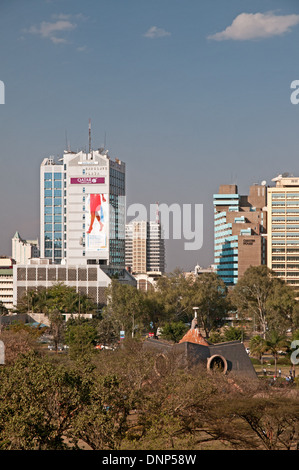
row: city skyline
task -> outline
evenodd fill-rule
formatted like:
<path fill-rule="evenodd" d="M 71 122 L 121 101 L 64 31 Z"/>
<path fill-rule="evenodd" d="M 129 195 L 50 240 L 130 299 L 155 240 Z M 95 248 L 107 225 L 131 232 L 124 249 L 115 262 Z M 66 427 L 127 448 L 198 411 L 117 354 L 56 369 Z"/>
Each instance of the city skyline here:
<path fill-rule="evenodd" d="M 0 163 L 1 175 L 0 193 L 1 197 L 0 255 L 11 255 L 11 238 L 17 230 L 27 239 L 39 238 L 39 170 L 42 159 L 52 156 L 60 159 L 68 146 L 74 151 L 88 149 L 88 119 L 92 121 L 92 147 L 96 149 L 105 145 L 113 157 L 126 162 L 127 182 L 127 204 L 196 204 L 203 204 L 203 246 L 198 250 L 184 251 L 184 240 L 166 240 L 166 263 L 168 272 L 179 266 L 185 270 L 193 269 L 196 264 L 207 266 L 213 262 L 213 195 L 221 184 L 237 184 L 241 194 L 251 185 L 266 180 L 268 184 L 275 175 L 285 172 L 299 175 L 298 152 L 298 133 L 299 107 L 291 103 L 291 83 L 299 78 L 297 45 L 299 37 L 299 6 L 295 1 L 261 0 L 232 0 L 225 4 L 219 0 L 213 2 L 192 0 L 186 4 L 183 0 L 121 1 L 33 0 L 3 0 L 0 7 L 1 43 L 1 68 L 0 79 L 5 85 L 5 104 L 0 105 L 1 141 Z"/>

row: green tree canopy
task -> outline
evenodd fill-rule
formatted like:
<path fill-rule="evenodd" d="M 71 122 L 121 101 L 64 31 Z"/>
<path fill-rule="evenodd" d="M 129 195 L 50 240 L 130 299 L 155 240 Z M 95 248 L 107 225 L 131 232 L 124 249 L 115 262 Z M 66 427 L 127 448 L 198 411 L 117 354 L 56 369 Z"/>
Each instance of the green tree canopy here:
<path fill-rule="evenodd" d="M 84 294 L 77 293 L 75 288 L 59 282 L 50 287 L 42 289 L 38 291 L 27 291 L 18 304 L 17 309 L 20 313 L 30 311 L 36 313 L 43 313 L 48 314 L 56 309 L 61 313 L 92 313 L 96 311 L 96 304 Z"/>
<path fill-rule="evenodd" d="M 259 327 L 265 339 L 268 323 L 272 328 L 278 325 L 282 325 L 286 330 L 292 320 L 292 317 L 297 307 L 294 292 L 290 286 L 286 285 L 284 281 L 276 277 L 274 272 L 270 270 L 266 265 L 254 266 L 249 267 L 231 292 L 230 298 L 233 305 L 241 316 L 252 317 Z"/>

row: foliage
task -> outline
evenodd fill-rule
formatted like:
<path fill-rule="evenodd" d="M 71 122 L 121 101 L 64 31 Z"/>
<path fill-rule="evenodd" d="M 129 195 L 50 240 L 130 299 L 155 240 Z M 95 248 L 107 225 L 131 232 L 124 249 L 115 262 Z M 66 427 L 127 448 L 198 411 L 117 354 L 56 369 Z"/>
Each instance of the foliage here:
<path fill-rule="evenodd" d="M 67 286 L 60 282 L 59 282 L 50 287 L 42 289 L 38 291 L 27 291 L 17 305 L 17 310 L 22 313 L 30 311 L 36 313 L 41 313 L 50 314 L 53 310 L 57 310 L 61 313 L 91 313 L 96 311 L 96 307 L 93 301 L 92 301 L 84 294 L 77 293 L 75 288 Z"/>
<path fill-rule="evenodd" d="M 50 332 L 53 338 L 54 346 L 57 353 L 58 349 L 58 345 L 62 340 L 64 336 L 64 328 L 65 326 L 64 321 L 62 315 L 57 308 L 49 313 L 50 327 Z"/>
<path fill-rule="evenodd" d="M 180 341 L 184 335 L 188 331 L 189 327 L 188 325 L 181 321 L 177 321 L 175 322 L 165 323 L 161 329 L 162 330 L 161 337 L 164 339 L 172 341 L 176 343 Z"/>
<path fill-rule="evenodd" d="M 267 349 L 266 346 L 265 341 L 261 336 L 257 335 L 254 335 L 250 340 L 249 346 L 250 348 L 250 352 L 252 356 L 257 357 L 261 362 L 263 354 L 265 353 Z"/>
<path fill-rule="evenodd" d="M 97 332 L 96 328 L 90 321 L 86 319 L 79 318 L 77 319 L 69 319 L 66 325 L 65 336 L 65 342 L 69 347 L 69 353 L 71 358 L 75 359 L 79 357 L 85 357 L 90 355 L 93 350 L 97 336 Z"/>
<path fill-rule="evenodd" d="M 249 267 L 233 289 L 230 294 L 230 299 L 233 305 L 241 316 L 248 316 L 254 318 L 261 330 L 263 337 L 265 338 L 268 325 L 269 326 L 276 329 L 282 325 L 285 332 L 288 327 L 296 316 L 297 305 L 294 292 L 291 287 L 284 283 L 284 281 L 276 277 L 274 272 L 264 265 L 259 266 L 253 266 Z"/>
<path fill-rule="evenodd" d="M 245 339 L 244 336 L 244 332 L 242 328 L 238 327 L 228 326 L 230 327 L 225 327 L 223 332 L 224 340 L 227 341 L 242 341 Z"/>
<path fill-rule="evenodd" d="M 210 332 L 221 325 L 228 309 L 227 293 L 227 289 L 221 278 L 216 273 L 204 273 L 196 278 L 195 282 L 190 287 L 184 302 L 189 308 L 190 315 L 192 315 L 192 307 L 198 307 L 198 321 L 204 330 L 207 337 L 209 337 Z"/>
<path fill-rule="evenodd" d="M 65 449 L 64 436 L 76 414 L 82 407 L 85 401 L 86 384 L 76 372 L 58 366 L 54 366 L 34 353 L 30 352 L 26 355 L 22 356 L 10 367 L 0 369 L 0 393 L 1 397 L 0 408 L 0 449 L 5 450 L 40 450 Z"/>
<path fill-rule="evenodd" d="M 5 306 L 1 300 L 0 303 L 0 315 L 8 315 L 9 311 L 8 310 Z"/>
<path fill-rule="evenodd" d="M 134 337 L 137 332 L 141 333 L 143 329 L 143 323 L 142 314 L 145 305 L 143 292 L 130 285 L 120 283 L 118 280 L 112 280 L 110 286 L 106 289 L 107 305 L 103 308 L 102 317 L 104 321 L 112 326 L 115 337 L 119 337 L 119 333 L 122 329 L 128 334 Z"/>

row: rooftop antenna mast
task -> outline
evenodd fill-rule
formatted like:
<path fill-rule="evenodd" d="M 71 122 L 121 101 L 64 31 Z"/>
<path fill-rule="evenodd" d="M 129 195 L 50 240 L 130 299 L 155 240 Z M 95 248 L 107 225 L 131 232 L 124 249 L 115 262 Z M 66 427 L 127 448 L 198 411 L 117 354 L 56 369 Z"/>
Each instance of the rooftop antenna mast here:
<path fill-rule="evenodd" d="M 70 144 L 68 140 L 67 131 L 66 129 L 65 132 L 66 145 L 66 149 L 69 153 L 70 151 Z"/>
<path fill-rule="evenodd" d="M 89 119 L 89 154 L 91 154 L 91 119 Z"/>
<path fill-rule="evenodd" d="M 159 202 L 156 202 L 156 223 L 158 224 L 160 223 L 159 214 Z"/>

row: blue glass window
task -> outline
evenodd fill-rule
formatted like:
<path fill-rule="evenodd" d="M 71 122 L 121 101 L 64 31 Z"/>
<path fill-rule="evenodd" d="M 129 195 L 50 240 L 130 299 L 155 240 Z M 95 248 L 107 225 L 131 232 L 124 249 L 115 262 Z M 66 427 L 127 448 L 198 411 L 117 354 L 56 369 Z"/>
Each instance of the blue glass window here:
<path fill-rule="evenodd" d="M 45 257 L 52 257 L 52 250 L 51 249 L 47 249 L 46 251 L 45 249 Z"/>
<path fill-rule="evenodd" d="M 44 180 L 52 180 L 52 173 L 50 173 L 46 172 L 44 175 Z"/>
<path fill-rule="evenodd" d="M 52 223 L 52 215 L 45 215 L 45 223 Z"/>
<path fill-rule="evenodd" d="M 44 208 L 44 213 L 47 214 L 52 214 L 52 207 L 48 206 Z"/>
<path fill-rule="evenodd" d="M 54 179 L 57 180 L 61 180 L 62 178 L 62 173 L 54 173 Z"/>
<path fill-rule="evenodd" d="M 44 201 L 44 205 L 47 206 L 52 206 L 52 199 L 50 198 L 45 198 Z"/>
<path fill-rule="evenodd" d="M 51 232 L 47 232 L 49 233 L 45 233 L 45 240 L 52 240 L 53 237 Z"/>
<path fill-rule="evenodd" d="M 62 187 L 62 182 L 58 180 L 54 180 L 54 188 L 57 189 L 61 189 Z"/>
<path fill-rule="evenodd" d="M 54 198 L 54 206 L 61 206 L 62 204 L 62 199 L 60 198 Z"/>
<path fill-rule="evenodd" d="M 54 222 L 62 223 L 61 222 L 61 216 L 59 213 L 58 215 L 54 215 Z"/>
<path fill-rule="evenodd" d="M 59 189 L 55 189 L 54 192 L 54 197 L 61 197 L 62 195 L 62 191 Z"/>
<path fill-rule="evenodd" d="M 50 189 L 45 189 L 44 194 L 45 197 L 52 197 L 52 190 Z"/>
<path fill-rule="evenodd" d="M 55 222 L 54 227 L 54 231 L 57 232 L 61 232 L 62 230 L 62 224 L 56 224 Z"/>
<path fill-rule="evenodd" d="M 55 206 L 54 209 L 54 214 L 62 214 L 62 207 L 58 206 Z"/>
<path fill-rule="evenodd" d="M 51 189 L 52 187 L 52 181 L 45 181 L 44 184 L 44 188 L 47 189 Z"/>
<path fill-rule="evenodd" d="M 52 230 L 52 224 L 47 224 L 46 222 L 45 227 L 45 231 L 47 232 L 51 232 Z"/>

